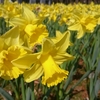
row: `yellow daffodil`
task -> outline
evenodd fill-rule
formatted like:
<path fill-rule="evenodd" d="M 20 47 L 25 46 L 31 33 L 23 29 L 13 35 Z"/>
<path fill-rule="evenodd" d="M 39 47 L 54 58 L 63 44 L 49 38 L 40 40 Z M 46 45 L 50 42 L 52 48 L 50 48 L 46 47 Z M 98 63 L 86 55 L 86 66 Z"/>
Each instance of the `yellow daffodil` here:
<path fill-rule="evenodd" d="M 18 25 L 20 29 L 20 39 L 23 43 L 24 41 L 24 44 L 28 44 L 26 43 L 27 39 L 27 37 L 30 43 L 34 41 L 33 45 L 35 42 L 40 42 L 38 43 L 42 42 L 40 40 L 46 36 L 48 35 L 45 25 L 40 24 L 39 26 L 38 23 L 38 19 L 37 19 L 35 14 L 28 8 L 26 6 L 22 6 L 22 11 L 23 9 L 22 16 L 23 17 L 15 17 L 10 20 L 10 23 L 13 25 Z M 28 38 L 27 36 L 28 34 Z"/>
<path fill-rule="evenodd" d="M 18 68 L 18 67 L 13 65 L 12 63 L 12 59 L 13 60 L 27 53 L 27 51 L 23 50 L 25 49 L 21 47 L 19 41 L 19 31 L 18 27 L 15 27 L 13 28 L 0 37 L 1 46 L 0 47 L 0 76 L 5 79 L 8 80 L 15 79 L 13 78 L 18 78 L 18 76 L 24 72 L 24 69 Z"/>
<path fill-rule="evenodd" d="M 48 87 L 57 85 L 57 84 L 61 82 L 66 78 L 67 78 L 69 72 L 60 68 L 59 65 L 65 61 L 70 60 L 74 58 L 73 56 L 67 53 L 66 52 L 66 48 L 67 50 L 69 43 L 69 39 L 67 38 L 71 35 L 70 34 L 69 32 L 66 32 L 62 38 L 61 36 L 61 38 L 55 45 L 54 42 L 50 40 L 52 39 L 46 38 L 44 38 L 42 44 L 42 48 L 41 52 L 30 54 L 24 56 L 15 60 L 12 62 L 15 66 L 19 66 L 19 68 L 27 68 L 27 69 L 24 74 L 24 80 L 29 83 L 29 82 L 33 81 L 37 79 L 41 76 L 42 76 L 42 84 L 47 85 Z"/>
<path fill-rule="evenodd" d="M 28 36 L 28 43 L 29 47 L 33 47 L 36 43 L 41 44 L 43 38 L 44 38 L 48 36 L 48 32 L 45 25 L 39 24 L 41 25 L 36 25 L 28 24 L 25 29 L 25 31 Z"/>
<path fill-rule="evenodd" d="M 25 27 L 29 24 L 36 24 L 38 20 L 36 17 L 36 16 L 29 8 L 24 5 L 22 5 L 21 10 L 22 8 L 21 16 L 20 17 L 16 17 L 16 16 L 9 20 L 10 24 L 14 26 L 18 25 L 21 31 L 25 29 Z"/>
<path fill-rule="evenodd" d="M 16 17 L 20 16 L 21 12 L 21 8 L 20 5 L 19 5 L 16 3 L 5 2 L 5 4 L 0 6 L 0 11 L 2 11 L 2 17 L 4 17 L 7 21 L 12 18 L 16 16 Z"/>
<path fill-rule="evenodd" d="M 92 16 L 85 14 L 86 15 L 82 14 L 84 15 L 80 14 L 76 14 L 75 16 L 76 20 L 73 24 L 68 27 L 69 30 L 77 31 L 78 33 L 77 32 L 77 37 L 78 39 L 82 37 L 82 35 L 83 37 L 85 33 L 88 32 L 93 32 L 95 27 L 96 27 L 97 23 L 97 20 Z"/>

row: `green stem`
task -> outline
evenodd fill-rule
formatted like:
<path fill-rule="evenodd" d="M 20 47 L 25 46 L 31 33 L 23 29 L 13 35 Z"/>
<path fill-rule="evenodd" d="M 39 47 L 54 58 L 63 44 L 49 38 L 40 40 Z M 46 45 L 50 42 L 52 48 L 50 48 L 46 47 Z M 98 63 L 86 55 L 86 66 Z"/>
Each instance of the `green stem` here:
<path fill-rule="evenodd" d="M 32 82 L 30 83 L 31 93 L 31 100 L 35 100 L 34 88 L 34 82 Z"/>
<path fill-rule="evenodd" d="M 24 80 L 22 76 L 21 79 L 21 84 L 22 96 L 22 100 L 26 100 L 25 97 L 25 93 Z"/>
<path fill-rule="evenodd" d="M 16 99 L 19 100 L 19 94 L 15 86 L 12 81 L 9 81 L 11 86 L 12 86 L 12 88 L 16 96 Z"/>
<path fill-rule="evenodd" d="M 5 86 L 6 80 L 3 80 L 2 87 L 3 88 Z"/>
<path fill-rule="evenodd" d="M 52 87 L 47 89 L 44 97 L 43 96 L 43 100 L 48 100 L 49 94 L 50 96 L 51 90 L 54 88 Z"/>

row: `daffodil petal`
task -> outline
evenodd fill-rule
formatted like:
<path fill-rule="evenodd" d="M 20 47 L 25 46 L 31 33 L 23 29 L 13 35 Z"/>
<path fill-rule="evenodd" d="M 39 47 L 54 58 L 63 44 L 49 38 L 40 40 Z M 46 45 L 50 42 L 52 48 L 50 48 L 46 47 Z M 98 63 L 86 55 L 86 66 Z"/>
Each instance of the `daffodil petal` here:
<path fill-rule="evenodd" d="M 54 43 L 49 39 L 48 38 L 44 38 L 43 41 L 43 42 L 42 46 L 43 44 L 42 49 L 43 47 L 42 51 L 44 55 L 45 54 L 49 53 L 52 49 L 56 48 L 55 47 Z"/>
<path fill-rule="evenodd" d="M 95 26 L 97 26 L 91 23 L 90 23 L 86 25 L 86 29 L 90 31 L 93 31 Z"/>
<path fill-rule="evenodd" d="M 57 53 L 53 58 L 58 65 L 62 64 L 64 61 L 73 60 L 75 57 L 65 52 L 66 53 Z"/>
<path fill-rule="evenodd" d="M 18 25 L 20 29 L 21 30 L 22 30 L 26 27 L 25 26 L 27 23 L 25 19 L 19 17 L 15 17 L 10 19 L 10 24 L 14 26 Z"/>
<path fill-rule="evenodd" d="M 35 14 L 28 8 L 25 6 L 23 6 L 23 18 L 24 16 L 26 20 L 27 19 L 30 24 L 31 22 L 32 24 L 33 18 L 35 22 L 37 22 Z"/>
<path fill-rule="evenodd" d="M 1 42 L 0 47 L 0 52 L 3 48 L 4 44 L 4 38 L 3 40 L 0 36 L 0 44 Z"/>
<path fill-rule="evenodd" d="M 15 79 L 19 77 L 19 75 L 24 73 L 24 70 L 22 70 L 16 67 L 12 67 L 12 70 L 5 71 L 5 72 L 1 77 L 4 79 L 8 80 Z"/>
<path fill-rule="evenodd" d="M 85 31 L 84 27 L 80 26 L 80 28 L 78 32 L 77 33 L 77 38 L 79 39 L 84 36 L 85 32 L 84 29 Z"/>
<path fill-rule="evenodd" d="M 25 71 L 23 75 L 24 75 L 24 79 L 26 82 L 30 82 L 35 80 L 41 77 L 43 73 L 43 69 L 40 63 L 38 62 L 36 63 L 29 69 Z"/>
<path fill-rule="evenodd" d="M 69 30 L 76 31 L 77 30 L 78 32 L 80 25 L 80 23 L 77 23 L 73 25 L 68 27 Z"/>
<path fill-rule="evenodd" d="M 4 43 L 8 46 L 15 45 L 19 45 L 19 34 L 20 34 L 18 26 L 17 26 L 15 27 L 14 27 L 8 31 L 3 35 L 0 37 L 4 38 Z"/>
<path fill-rule="evenodd" d="M 56 37 L 51 38 L 54 43 L 56 43 L 60 40 L 63 35 L 60 31 L 56 31 Z"/>
<path fill-rule="evenodd" d="M 61 36 L 62 38 L 62 33 L 60 31 L 56 31 L 56 37 L 60 38 Z"/>
<path fill-rule="evenodd" d="M 39 54 L 40 53 L 36 53 L 34 54 L 28 54 L 20 58 L 13 60 L 12 63 L 16 66 L 23 69 L 26 69 L 32 66 L 32 65 L 35 61 L 36 63 L 37 57 Z"/>
<path fill-rule="evenodd" d="M 60 40 L 60 41 L 57 42 L 56 45 L 58 49 L 58 52 L 62 52 L 66 51 L 66 50 L 70 44 L 70 32 L 68 31 L 66 32 L 65 32 Z"/>

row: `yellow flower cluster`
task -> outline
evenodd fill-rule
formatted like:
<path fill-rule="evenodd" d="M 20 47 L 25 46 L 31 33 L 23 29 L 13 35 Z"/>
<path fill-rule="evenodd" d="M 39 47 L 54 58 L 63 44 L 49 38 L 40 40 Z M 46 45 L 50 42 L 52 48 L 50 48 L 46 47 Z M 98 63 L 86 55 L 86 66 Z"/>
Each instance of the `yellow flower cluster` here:
<path fill-rule="evenodd" d="M 77 37 L 78 39 L 82 37 L 87 32 L 91 33 L 93 31 L 97 24 L 100 24 L 100 15 L 99 10 L 100 6 L 98 5 L 94 5 L 92 2 L 90 5 L 76 4 L 72 5 L 70 4 L 66 6 L 67 5 L 61 4 L 52 4 L 51 6 L 42 4 L 27 4 L 23 3 L 23 4 L 14 3 L 10 3 L 6 1 L 4 5 L 0 4 L 0 16 L 5 18 L 6 22 L 10 21 L 9 22 L 10 26 L 14 26 L 11 29 L 1 36 L 0 37 L 1 44 L 0 47 L 0 76 L 5 79 L 10 80 L 18 78 L 20 74 L 23 74 L 25 82 L 29 82 L 34 81 L 42 76 L 42 84 L 47 85 L 48 87 L 56 85 L 66 78 L 67 78 L 69 72 L 65 70 L 60 68 L 59 65 L 63 63 L 65 61 L 72 60 L 74 57 L 66 52 L 66 49 L 71 45 L 70 40 L 70 31 L 65 31 L 67 32 L 62 33 L 58 31 L 56 33 L 56 37 L 52 38 L 49 37 L 49 35 L 48 31 L 46 27 L 43 23 L 43 20 L 47 17 L 51 20 L 56 21 L 54 20 L 59 20 L 59 24 L 66 23 L 64 24 L 68 25 L 68 30 L 77 31 Z M 38 51 L 38 46 L 42 47 L 40 51 Z"/>

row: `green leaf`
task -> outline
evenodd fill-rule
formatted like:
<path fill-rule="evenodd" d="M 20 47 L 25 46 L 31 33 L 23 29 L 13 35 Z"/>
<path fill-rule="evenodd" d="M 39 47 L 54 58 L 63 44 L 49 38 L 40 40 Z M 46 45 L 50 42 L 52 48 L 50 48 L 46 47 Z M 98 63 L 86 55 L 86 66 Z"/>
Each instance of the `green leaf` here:
<path fill-rule="evenodd" d="M 25 85 L 23 77 L 21 77 L 21 90 L 22 96 L 22 100 L 26 100 L 25 97 L 26 99 L 25 95 L 26 97 L 25 92 Z"/>
<path fill-rule="evenodd" d="M 10 94 L 0 87 L 0 94 L 7 100 L 14 100 Z"/>
<path fill-rule="evenodd" d="M 66 24 L 62 24 L 64 25 L 59 26 L 59 31 L 63 33 L 66 31 L 68 26 Z"/>
<path fill-rule="evenodd" d="M 14 81 L 10 81 L 12 80 L 9 81 L 12 88 L 14 92 L 17 99 L 19 99 L 19 95 L 17 89 L 16 88 L 16 84 L 15 86 Z"/>
<path fill-rule="evenodd" d="M 2 35 L 12 28 L 12 26 L 9 26 L 9 22 L 6 22 L 4 18 L 2 17 L 0 17 L 0 35 Z"/>
<path fill-rule="evenodd" d="M 26 92 L 26 100 L 30 100 L 31 98 L 31 90 L 29 86 Z"/>
<path fill-rule="evenodd" d="M 64 100 L 70 100 L 70 96 L 68 95 L 67 95 Z"/>
<path fill-rule="evenodd" d="M 90 85 L 89 83 L 90 87 L 90 96 L 92 96 L 92 94 L 94 86 L 93 78 L 90 78 Z"/>
<path fill-rule="evenodd" d="M 95 71 L 95 75 L 98 76 L 100 72 L 100 59 L 99 59 L 97 67 Z"/>
<path fill-rule="evenodd" d="M 93 52 L 92 61 L 92 65 L 94 65 L 94 64 L 97 59 L 97 57 L 99 53 L 99 43 L 98 39 L 95 43 L 94 49 Z"/>
<path fill-rule="evenodd" d="M 65 91 L 72 80 L 74 74 L 75 66 L 73 66 L 70 72 L 68 77 L 64 86 L 64 89 Z"/>
<path fill-rule="evenodd" d="M 100 80 L 99 78 L 96 82 L 95 87 L 95 94 L 97 98 L 98 94 L 98 93 L 100 89 Z"/>

